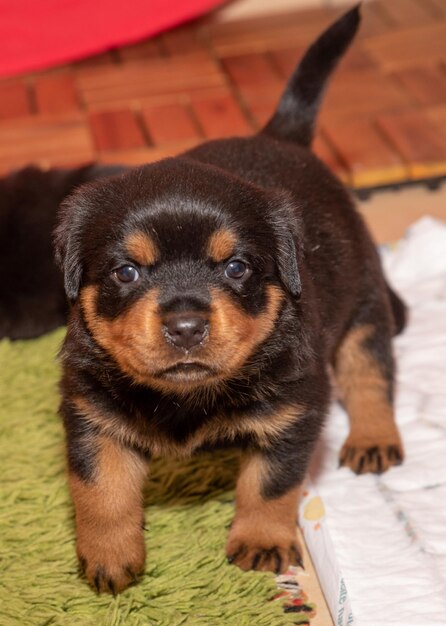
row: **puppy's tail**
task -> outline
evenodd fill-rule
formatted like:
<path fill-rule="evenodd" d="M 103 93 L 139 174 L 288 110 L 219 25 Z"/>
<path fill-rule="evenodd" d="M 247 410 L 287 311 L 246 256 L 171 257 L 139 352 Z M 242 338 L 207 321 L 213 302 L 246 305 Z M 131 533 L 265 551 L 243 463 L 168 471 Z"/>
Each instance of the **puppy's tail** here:
<path fill-rule="evenodd" d="M 261 132 L 278 138 L 296 142 L 304 146 L 310 146 L 312 141 L 316 117 L 328 78 L 345 52 L 357 32 L 360 21 L 359 4 L 345 14 L 320 35 L 307 51 L 291 77 L 285 91 L 273 116 Z"/>

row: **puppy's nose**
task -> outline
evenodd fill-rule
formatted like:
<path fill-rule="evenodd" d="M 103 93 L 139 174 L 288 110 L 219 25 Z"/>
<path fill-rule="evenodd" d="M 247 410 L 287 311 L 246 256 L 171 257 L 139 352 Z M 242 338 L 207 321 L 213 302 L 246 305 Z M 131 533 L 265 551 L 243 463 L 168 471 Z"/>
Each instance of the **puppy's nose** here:
<path fill-rule="evenodd" d="M 203 317 L 187 314 L 174 314 L 164 321 L 165 332 L 169 341 L 178 347 L 182 348 L 189 349 L 201 343 L 204 338 L 208 328 L 208 323 Z"/>

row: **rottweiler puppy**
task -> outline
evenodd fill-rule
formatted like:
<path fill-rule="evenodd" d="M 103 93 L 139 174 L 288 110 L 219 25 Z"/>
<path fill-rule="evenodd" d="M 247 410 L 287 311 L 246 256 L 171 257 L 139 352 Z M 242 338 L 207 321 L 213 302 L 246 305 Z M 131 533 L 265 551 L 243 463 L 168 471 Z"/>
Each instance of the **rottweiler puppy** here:
<path fill-rule="evenodd" d="M 236 488 L 236 509 L 226 548 L 228 560 L 244 569 L 283 571 L 302 560 L 296 534 L 298 493 L 330 403 L 330 373 L 333 369 L 352 427 L 339 461 L 357 472 L 382 472 L 402 461 L 403 451 L 392 408 L 394 365 L 390 338 L 404 326 L 404 305 L 386 284 L 375 247 L 345 188 L 310 151 L 315 117 L 326 79 L 358 30 L 359 12 L 356 7 L 327 29 L 308 50 L 289 83 L 273 117 L 257 136 L 212 141 L 181 155 L 81 187 L 62 206 L 56 236 L 57 257 L 64 272 L 65 290 L 72 304 L 66 339 L 62 351 L 63 373 L 61 411 L 66 429 L 70 486 L 76 514 L 78 556 L 90 583 L 99 591 L 121 592 L 144 569 L 142 489 L 151 456 L 189 455 L 200 449 L 229 444 L 242 448 L 243 458 Z"/>

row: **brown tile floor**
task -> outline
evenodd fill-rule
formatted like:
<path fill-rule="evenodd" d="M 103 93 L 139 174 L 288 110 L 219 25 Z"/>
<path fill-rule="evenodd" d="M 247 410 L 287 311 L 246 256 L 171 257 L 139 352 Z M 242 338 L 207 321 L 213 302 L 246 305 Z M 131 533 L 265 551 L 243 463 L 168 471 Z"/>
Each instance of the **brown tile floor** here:
<path fill-rule="evenodd" d="M 406 188 L 396 191 L 391 190 L 374 194 L 369 200 L 359 203 L 359 208 L 364 216 L 375 239 L 378 243 L 382 243 L 395 241 L 403 236 L 408 226 L 425 215 L 429 215 L 446 222 L 446 184 L 442 184 L 438 191 L 430 191 L 421 186 Z"/>
<path fill-rule="evenodd" d="M 202 19 L 146 42 L 111 51 L 97 57 L 47 71 L 0 81 L 0 171 L 6 171 L 32 161 L 45 166 L 79 164 L 96 158 L 104 162 L 145 163 L 178 152 L 205 139 L 252 132 L 265 122 L 304 47 L 342 10 L 328 6 L 285 15 L 280 14 L 241 21 L 220 23 L 215 17 Z M 363 5 L 363 25 L 360 35 L 342 64 L 328 92 L 314 149 L 345 181 L 357 187 L 446 174 L 446 2 L 439 0 L 379 0 Z"/>

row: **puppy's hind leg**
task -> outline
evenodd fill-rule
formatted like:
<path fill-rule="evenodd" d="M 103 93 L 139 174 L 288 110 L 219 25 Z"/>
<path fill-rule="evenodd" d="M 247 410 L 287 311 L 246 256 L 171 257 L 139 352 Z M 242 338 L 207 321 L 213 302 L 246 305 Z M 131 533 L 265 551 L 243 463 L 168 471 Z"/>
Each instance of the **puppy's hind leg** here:
<path fill-rule="evenodd" d="M 368 472 L 381 473 L 393 466 L 401 463 L 404 455 L 401 439 L 394 419 L 393 398 L 394 365 L 391 347 L 391 331 L 371 323 L 353 326 L 347 333 L 338 349 L 335 360 L 335 373 L 342 401 L 348 413 L 350 422 L 350 433 L 340 453 L 340 465 L 348 466 L 355 472 L 359 474 Z"/>

